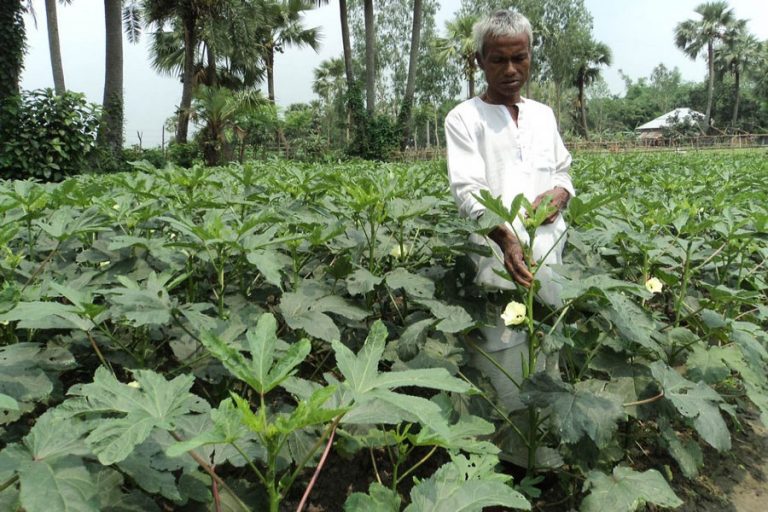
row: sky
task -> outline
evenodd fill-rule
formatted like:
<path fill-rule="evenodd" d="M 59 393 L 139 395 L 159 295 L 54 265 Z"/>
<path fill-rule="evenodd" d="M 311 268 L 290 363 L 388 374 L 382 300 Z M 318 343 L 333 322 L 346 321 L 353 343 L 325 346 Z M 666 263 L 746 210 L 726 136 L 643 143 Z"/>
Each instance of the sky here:
<path fill-rule="evenodd" d="M 649 76 L 655 66 L 662 62 L 669 68 L 678 67 L 686 81 L 704 80 L 707 65 L 702 57 L 693 62 L 674 46 L 673 30 L 676 24 L 687 19 L 699 17 L 692 11 L 703 0 L 585 0 L 585 4 L 592 16 L 594 37 L 610 46 L 613 53 L 613 65 L 602 73 L 612 93 L 623 94 L 624 86 L 619 69 L 633 79 Z M 178 78 L 159 75 L 150 67 L 147 48 L 148 38 L 143 37 L 138 44 L 124 43 L 125 140 L 127 145 L 136 144 L 140 138 L 144 147 L 159 146 L 162 140 L 163 122 L 175 112 L 181 93 L 181 84 Z M 99 0 L 77 0 L 70 5 L 58 6 L 59 27 L 66 86 L 70 90 L 84 93 L 90 102 L 100 103 L 102 98 L 104 71 L 104 33 L 103 2 Z M 308 12 L 305 17 L 305 25 L 320 27 L 322 38 L 320 51 L 288 48 L 284 54 L 277 55 L 275 65 L 276 99 L 281 106 L 312 100 L 313 70 L 321 61 L 342 55 L 338 3 L 332 0 L 328 5 Z M 33 0 L 37 21 L 37 29 L 31 18 L 27 17 L 28 48 L 22 80 L 23 89 L 53 87 L 45 21 L 44 0 Z M 768 39 L 768 0 L 728 0 L 737 17 L 749 19 L 748 29 L 762 40 Z M 460 0 L 440 0 L 440 10 L 436 20 L 439 31 L 458 9 Z M 172 134 L 165 133 L 166 141 Z"/>

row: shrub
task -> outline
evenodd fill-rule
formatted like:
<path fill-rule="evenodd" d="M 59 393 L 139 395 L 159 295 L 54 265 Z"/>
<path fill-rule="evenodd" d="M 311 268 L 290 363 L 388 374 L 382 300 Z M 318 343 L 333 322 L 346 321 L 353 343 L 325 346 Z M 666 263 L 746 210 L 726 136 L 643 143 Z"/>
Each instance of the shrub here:
<path fill-rule="evenodd" d="M 87 102 L 83 94 L 70 92 L 56 96 L 51 88 L 23 92 L 21 96 L 7 101 L 0 112 L 0 172 L 3 178 L 36 178 L 46 181 L 58 181 L 69 175 L 80 173 L 86 165 L 88 157 L 94 149 L 99 120 L 99 106 Z"/>

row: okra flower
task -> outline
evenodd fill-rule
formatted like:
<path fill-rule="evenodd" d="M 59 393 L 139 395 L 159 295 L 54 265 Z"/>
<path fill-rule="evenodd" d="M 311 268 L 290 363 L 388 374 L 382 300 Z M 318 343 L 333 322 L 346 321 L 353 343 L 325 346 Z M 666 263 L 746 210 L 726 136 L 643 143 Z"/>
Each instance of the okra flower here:
<path fill-rule="evenodd" d="M 646 281 L 645 286 L 648 291 L 653 294 L 656 294 L 661 292 L 663 288 L 663 284 L 657 277 L 652 277 Z"/>
<path fill-rule="evenodd" d="M 524 322 L 526 318 L 526 306 L 520 302 L 510 301 L 501 316 L 506 326 L 514 325 L 518 325 Z"/>

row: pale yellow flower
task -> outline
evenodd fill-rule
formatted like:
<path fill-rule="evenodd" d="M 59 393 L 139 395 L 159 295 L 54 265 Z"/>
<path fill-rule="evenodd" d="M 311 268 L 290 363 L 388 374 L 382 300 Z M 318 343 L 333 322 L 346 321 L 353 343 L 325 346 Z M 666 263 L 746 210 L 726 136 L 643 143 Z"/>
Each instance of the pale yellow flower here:
<path fill-rule="evenodd" d="M 391 250 L 390 255 L 395 258 L 400 259 L 407 257 L 410 253 L 412 249 L 411 245 L 405 244 L 403 245 L 402 250 L 399 244 L 395 244 Z"/>
<path fill-rule="evenodd" d="M 657 277 L 652 277 L 645 282 L 645 286 L 648 291 L 653 294 L 661 293 L 663 288 L 663 284 Z"/>
<path fill-rule="evenodd" d="M 514 325 L 518 325 L 524 322 L 526 318 L 526 306 L 520 302 L 510 301 L 501 316 L 506 326 Z"/>
<path fill-rule="evenodd" d="M 136 389 L 140 389 L 141 387 L 141 385 L 136 381 L 132 381 L 128 383 L 127 386 Z"/>

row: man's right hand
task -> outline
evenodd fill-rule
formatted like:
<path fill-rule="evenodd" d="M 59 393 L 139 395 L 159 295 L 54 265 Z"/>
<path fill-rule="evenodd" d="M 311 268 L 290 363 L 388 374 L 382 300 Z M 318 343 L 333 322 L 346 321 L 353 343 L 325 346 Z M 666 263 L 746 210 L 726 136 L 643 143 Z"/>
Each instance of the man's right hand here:
<path fill-rule="evenodd" d="M 531 286 L 533 282 L 533 276 L 525 262 L 523 247 L 515 235 L 507 227 L 502 225 L 495 228 L 488 235 L 502 250 L 505 268 L 515 282 L 527 288 Z"/>

